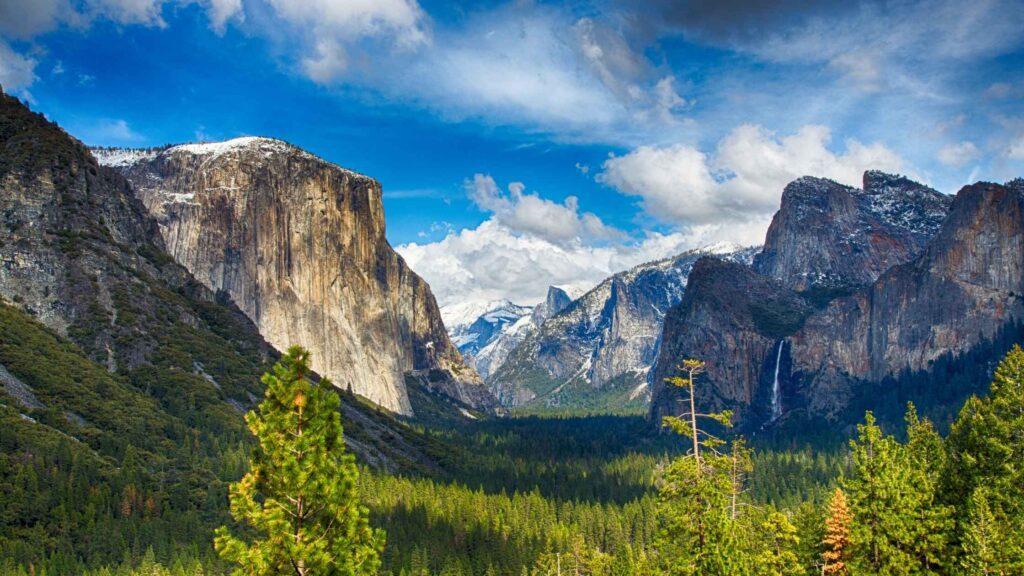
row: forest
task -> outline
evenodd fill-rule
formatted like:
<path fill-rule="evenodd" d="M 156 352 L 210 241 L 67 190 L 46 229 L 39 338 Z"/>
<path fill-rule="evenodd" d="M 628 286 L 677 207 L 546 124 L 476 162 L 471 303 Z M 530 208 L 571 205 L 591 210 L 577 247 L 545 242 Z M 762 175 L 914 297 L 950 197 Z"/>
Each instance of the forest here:
<path fill-rule="evenodd" d="M 998 367 L 988 393 L 968 400 L 944 437 L 909 404 L 903 429 L 884 430 L 869 411 L 846 446 L 826 449 L 809 445 L 778 450 L 728 434 L 729 413 L 683 415 L 666 420 L 667 430 L 657 434 L 642 416 L 495 419 L 419 429 L 415 432 L 444 445 L 448 456 L 441 471 L 388 473 L 357 463 L 347 452 L 324 465 L 336 477 L 330 484 L 352 488 L 346 493 L 332 491 L 330 497 L 363 504 L 352 534 L 363 534 L 375 567 L 373 573 L 400 575 L 581 574 L 1024 574 L 1024 359 L 1024 351 L 1015 346 Z M 214 549 L 214 530 L 238 532 L 238 544 L 260 531 L 232 521 L 227 488 L 254 465 L 254 440 L 233 430 L 207 445 L 186 433 L 167 459 L 153 459 L 150 445 L 91 448 L 53 428 L 39 425 L 5 404 L 0 407 L 3 430 L 0 458 L 0 570 L 5 574 L 225 574 L 236 564 Z M 699 395 L 702 363 L 688 360 L 672 383 Z M 337 393 L 318 384 L 318 393 L 341 433 Z M 248 494 L 256 509 L 264 497 Z M 120 454 L 116 466 L 103 453 Z M 140 426 L 169 426 L 158 422 L 138 422 Z"/>

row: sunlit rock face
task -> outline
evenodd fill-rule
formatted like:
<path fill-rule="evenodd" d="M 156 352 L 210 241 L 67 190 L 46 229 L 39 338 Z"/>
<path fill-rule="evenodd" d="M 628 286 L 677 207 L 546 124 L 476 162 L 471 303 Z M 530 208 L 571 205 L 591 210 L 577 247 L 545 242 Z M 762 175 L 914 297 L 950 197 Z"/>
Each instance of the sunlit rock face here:
<path fill-rule="evenodd" d="M 472 369 L 466 367 L 447 335 L 430 288 L 387 243 L 380 184 L 373 179 L 336 166 L 282 141 L 264 138 L 241 138 L 224 142 L 182 145 L 158 150 L 94 150 L 100 162 L 118 169 L 133 185 L 136 195 L 157 220 L 168 252 L 212 290 L 225 292 L 253 321 L 267 340 L 281 350 L 298 343 L 311 351 L 313 368 L 342 388 L 350 389 L 395 412 L 411 413 L 404 377 L 408 371 L 438 369 L 450 372 L 452 389 L 484 410 L 493 408 L 493 401 Z"/>

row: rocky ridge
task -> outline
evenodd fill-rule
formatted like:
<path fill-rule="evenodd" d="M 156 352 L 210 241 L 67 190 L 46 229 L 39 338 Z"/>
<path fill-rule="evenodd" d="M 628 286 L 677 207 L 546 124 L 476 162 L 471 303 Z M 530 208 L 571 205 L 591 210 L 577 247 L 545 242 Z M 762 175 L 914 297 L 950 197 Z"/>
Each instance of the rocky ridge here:
<path fill-rule="evenodd" d="M 610 277 L 547 320 L 534 332 L 521 341 L 487 383 L 504 404 L 515 406 L 538 404 L 555 408 L 588 405 L 594 408 L 620 408 L 626 405 L 644 406 L 649 396 L 648 372 L 656 357 L 665 313 L 682 298 L 692 266 L 700 258 L 709 254 L 719 254 L 726 259 L 749 262 L 757 249 L 725 245 L 690 251 L 675 257 L 640 265 Z"/>
<path fill-rule="evenodd" d="M 753 269 L 700 261 L 691 275 L 687 294 L 666 320 L 663 346 L 654 373 L 656 388 L 650 414 L 656 418 L 675 411 L 680 395 L 662 383 L 682 358 L 698 357 L 708 362 L 707 406 L 734 408 L 743 426 L 765 426 L 793 412 L 807 417 L 846 420 L 860 418 L 864 408 L 875 408 L 883 395 L 929 403 L 937 393 L 954 405 L 975 389 L 962 377 L 945 383 L 947 390 L 927 389 L 931 382 L 947 378 L 935 371 L 981 350 L 996 353 L 1008 331 L 1014 332 L 1024 318 L 1024 181 L 1017 179 L 1004 185 L 981 183 L 965 187 L 954 198 L 936 199 L 934 191 L 899 177 L 869 171 L 862 193 L 817 179 L 802 179 L 790 185 Z M 822 215 L 847 214 L 851 197 L 867 212 L 851 220 L 873 223 L 861 233 L 835 235 L 820 224 L 836 221 Z M 819 288 L 843 288 L 821 299 Z M 920 381 L 926 388 L 899 390 Z M 846 413 L 855 405 L 860 415 Z M 829 268 L 834 274 L 814 274 Z M 826 205 L 834 200 L 841 208 Z"/>
<path fill-rule="evenodd" d="M 485 412 L 494 409 L 494 402 L 484 390 L 482 380 L 463 361 L 448 336 L 429 286 L 407 266 L 386 240 L 381 188 L 377 181 L 322 160 L 290 144 L 269 138 L 249 137 L 220 142 L 182 145 L 150 150 L 93 150 L 100 163 L 117 170 L 131 182 L 136 196 L 156 222 L 168 253 L 210 290 L 227 295 L 257 326 L 265 338 L 279 349 L 297 343 L 310 350 L 314 368 L 341 388 L 349 389 L 395 412 L 411 414 L 405 379 L 410 371 L 440 370 L 446 373 L 445 382 L 462 398 L 473 398 Z"/>
<path fill-rule="evenodd" d="M 855 189 L 823 178 L 803 177 L 787 185 L 782 196 L 781 206 L 768 229 L 763 250 L 754 258 L 754 268 L 762 274 L 779 280 L 797 291 L 816 291 L 824 295 L 845 293 L 870 283 L 891 267 L 915 258 L 945 220 L 951 200 L 949 196 L 900 176 L 869 171 L 864 174 L 862 189 Z"/>

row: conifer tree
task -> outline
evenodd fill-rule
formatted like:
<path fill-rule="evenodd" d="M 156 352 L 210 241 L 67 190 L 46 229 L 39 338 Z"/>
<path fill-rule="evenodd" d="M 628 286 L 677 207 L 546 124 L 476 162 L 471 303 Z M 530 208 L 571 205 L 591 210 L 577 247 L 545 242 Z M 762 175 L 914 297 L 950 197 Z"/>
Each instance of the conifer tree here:
<path fill-rule="evenodd" d="M 825 549 L 822 553 L 822 574 L 840 576 L 846 576 L 850 573 L 847 563 L 850 550 L 850 527 L 852 520 L 845 494 L 840 487 L 836 489 L 828 505 L 828 514 L 825 521 L 826 531 L 822 544 Z"/>
<path fill-rule="evenodd" d="M 659 513 L 662 526 L 656 542 L 660 565 L 665 573 L 672 575 L 716 575 L 737 574 L 745 560 L 739 552 L 739 536 L 730 513 L 734 487 L 730 474 L 732 460 L 717 450 L 725 441 L 702 427 L 701 421 L 710 421 L 727 427 L 731 426 L 731 412 L 698 413 L 696 399 L 697 377 L 705 372 L 705 362 L 686 358 L 679 367 L 681 375 L 666 379 L 668 383 L 688 391 L 687 410 L 677 416 L 665 416 L 663 425 L 691 440 L 691 447 L 686 455 L 671 462 L 665 470 L 659 498 Z"/>
<path fill-rule="evenodd" d="M 843 482 L 850 496 L 850 507 L 853 515 L 852 534 L 853 553 L 850 564 L 857 571 L 885 574 L 936 574 L 941 572 L 949 554 L 949 536 L 953 523 L 953 510 L 936 502 L 937 473 L 936 468 L 942 460 L 940 440 L 926 421 L 919 421 L 913 405 L 909 405 L 907 415 L 909 445 L 902 445 L 891 436 L 883 435 L 871 412 L 866 413 L 864 424 L 858 425 L 858 438 L 851 441 L 854 474 Z"/>
<path fill-rule="evenodd" d="M 969 576 L 983 576 L 1000 575 L 1007 573 L 1002 568 L 1005 564 L 1005 539 L 1004 530 L 991 510 L 988 492 L 984 487 L 979 487 L 972 495 L 969 503 L 962 544 L 963 550 L 961 565 L 965 574 Z"/>
<path fill-rule="evenodd" d="M 326 378 L 315 384 L 309 381 L 309 353 L 299 347 L 292 347 L 262 380 L 266 387 L 265 398 L 256 412 L 247 413 L 246 422 L 259 443 L 251 459 L 249 472 L 230 490 L 230 508 L 233 518 L 257 536 L 248 542 L 231 534 L 226 526 L 216 531 L 215 547 L 222 557 L 238 565 L 234 575 L 357 576 L 375 574 L 380 564 L 379 555 L 383 545 L 383 534 L 370 528 L 367 509 L 359 503 L 356 487 L 358 472 L 353 457 L 345 451 L 339 412 L 339 398 Z"/>
<path fill-rule="evenodd" d="M 751 556 L 751 566 L 747 573 L 762 576 L 800 576 L 806 573 L 795 551 L 799 543 L 797 531 L 787 517 L 773 508 L 769 508 L 765 513 L 759 514 L 758 525 L 750 527 L 747 536 L 754 539 L 751 543 L 754 552 Z"/>
<path fill-rule="evenodd" d="M 947 438 L 948 456 L 947 468 L 942 480 L 947 501 L 953 504 L 968 502 L 967 514 L 959 514 L 957 533 L 964 556 L 960 562 L 974 574 L 1024 574 L 1024 407 L 1024 350 L 1016 345 L 997 367 L 988 395 L 984 398 L 972 397 L 964 405 Z"/>

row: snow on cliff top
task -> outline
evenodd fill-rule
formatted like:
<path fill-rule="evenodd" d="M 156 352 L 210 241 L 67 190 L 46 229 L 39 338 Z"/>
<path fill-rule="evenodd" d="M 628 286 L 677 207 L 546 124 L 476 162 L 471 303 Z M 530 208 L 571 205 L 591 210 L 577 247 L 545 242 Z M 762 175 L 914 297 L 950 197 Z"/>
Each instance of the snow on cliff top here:
<path fill-rule="evenodd" d="M 265 153 L 284 152 L 295 148 L 284 142 L 270 138 L 246 136 L 219 142 L 212 142 L 185 144 L 172 147 L 168 151 L 179 151 L 199 155 L 209 155 L 215 157 L 235 151 L 256 148 Z"/>
<path fill-rule="evenodd" d="M 141 161 L 147 161 L 153 159 L 159 154 L 160 150 L 136 149 L 116 149 L 94 148 L 91 151 L 99 164 L 104 166 L 119 167 L 131 166 Z"/>
<path fill-rule="evenodd" d="M 255 151 L 260 152 L 263 158 L 268 158 L 275 154 L 292 153 L 326 163 L 354 176 L 368 178 L 361 174 L 323 159 L 298 147 L 278 139 L 256 136 L 244 136 L 223 141 L 181 144 L 163 148 L 138 149 L 124 148 L 94 148 L 90 150 L 100 165 L 118 168 L 129 167 L 143 161 L 150 161 L 159 156 L 183 153 L 204 157 L 204 160 L 212 160 L 231 153 L 244 151 L 248 152 Z"/>

